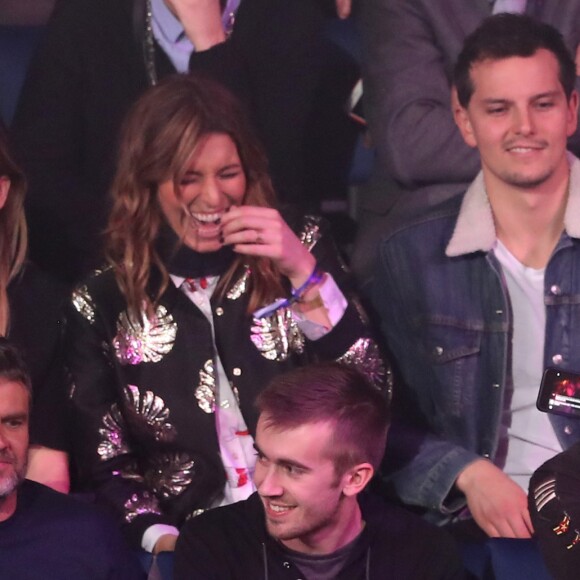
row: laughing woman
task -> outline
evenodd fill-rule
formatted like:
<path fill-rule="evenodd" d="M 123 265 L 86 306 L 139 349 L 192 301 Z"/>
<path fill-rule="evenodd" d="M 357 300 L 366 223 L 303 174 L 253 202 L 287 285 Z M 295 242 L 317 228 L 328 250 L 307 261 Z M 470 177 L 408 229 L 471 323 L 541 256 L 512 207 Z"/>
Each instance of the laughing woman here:
<path fill-rule="evenodd" d="M 107 236 L 108 268 L 96 273 L 74 292 L 67 316 L 66 346 L 76 420 L 77 456 L 83 479 L 91 484 L 98 498 L 114 508 L 132 543 L 154 552 L 173 549 L 180 524 L 197 511 L 247 498 L 254 490 L 252 480 L 255 458 L 252 441 L 257 419 L 253 401 L 272 376 L 313 360 L 336 359 L 360 367 L 378 383 L 384 382 L 383 364 L 358 307 L 353 301 L 349 278 L 323 223 L 312 217 L 285 220 L 277 211 L 263 153 L 234 99 L 211 81 L 175 76 L 148 91 L 130 111 L 123 130 Z"/>

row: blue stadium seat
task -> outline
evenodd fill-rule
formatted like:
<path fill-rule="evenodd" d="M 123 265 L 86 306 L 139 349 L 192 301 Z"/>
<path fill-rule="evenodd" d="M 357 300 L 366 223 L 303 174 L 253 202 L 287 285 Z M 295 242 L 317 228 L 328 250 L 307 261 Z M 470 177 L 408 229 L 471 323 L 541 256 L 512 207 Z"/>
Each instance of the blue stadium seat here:
<path fill-rule="evenodd" d="M 547 569 L 537 545 L 534 540 L 526 540 L 503 538 L 491 538 L 484 542 L 460 544 L 463 561 L 466 568 L 477 580 L 553 580 Z"/>
<path fill-rule="evenodd" d="M 151 553 L 141 550 L 137 552 L 138 558 L 144 570 L 148 575 L 149 580 L 173 580 L 174 556 L 174 552 L 162 552 L 154 557 Z"/>
<path fill-rule="evenodd" d="M 6 125 L 10 125 L 30 60 L 39 39 L 44 29 L 42 26 L 35 27 L 23 26 L 0 26 L 0 116 Z"/>

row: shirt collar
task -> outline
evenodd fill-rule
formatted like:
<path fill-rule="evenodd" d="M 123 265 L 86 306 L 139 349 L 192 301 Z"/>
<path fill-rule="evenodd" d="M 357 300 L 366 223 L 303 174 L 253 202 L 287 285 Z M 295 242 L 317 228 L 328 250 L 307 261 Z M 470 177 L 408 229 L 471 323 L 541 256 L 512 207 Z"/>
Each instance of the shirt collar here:
<path fill-rule="evenodd" d="M 151 5 L 152 15 L 165 39 L 169 42 L 175 43 L 181 40 L 184 34 L 184 28 L 179 20 L 170 10 L 164 0 L 151 0 Z"/>
<path fill-rule="evenodd" d="M 481 251 L 488 252 L 493 249 L 496 239 L 496 233 L 492 210 L 484 185 L 483 174 L 481 170 L 464 195 L 454 230 L 445 252 L 449 258 Z M 570 167 L 569 190 L 568 199 L 564 217 L 564 227 L 567 234 L 574 238 L 580 238 L 580 160 L 568 152 L 568 160 Z"/>
<path fill-rule="evenodd" d="M 175 287 L 179 289 L 187 279 L 187 278 L 174 274 L 169 274 L 170 278 L 175 286 Z M 216 286 L 220 276 L 207 276 L 206 278 L 208 282 L 208 288 L 213 289 L 213 286 Z"/>

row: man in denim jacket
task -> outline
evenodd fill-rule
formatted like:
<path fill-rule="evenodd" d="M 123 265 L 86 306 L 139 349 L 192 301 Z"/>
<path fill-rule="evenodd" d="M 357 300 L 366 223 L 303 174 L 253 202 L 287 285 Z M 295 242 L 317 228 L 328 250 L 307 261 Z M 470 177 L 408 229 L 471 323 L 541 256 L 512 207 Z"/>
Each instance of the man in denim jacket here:
<path fill-rule="evenodd" d="M 548 366 L 580 371 L 580 161 L 565 151 L 567 138 L 576 129 L 578 96 L 574 89 L 575 65 L 557 30 L 521 15 L 505 14 L 490 17 L 467 39 L 455 67 L 453 101 L 454 117 L 466 143 L 480 151 L 482 170 L 462 198 L 447 201 L 397 225 L 382 242 L 373 298 L 382 318 L 384 333 L 406 384 L 398 391 L 399 413 L 391 434 L 386 462 L 391 480 L 403 501 L 426 508 L 432 519 L 449 519 L 469 513 L 488 536 L 527 538 L 533 531 L 527 507 L 526 493 L 529 476 L 543 461 L 580 438 L 580 428 L 573 420 L 542 414 L 534 408 L 543 369 Z"/>

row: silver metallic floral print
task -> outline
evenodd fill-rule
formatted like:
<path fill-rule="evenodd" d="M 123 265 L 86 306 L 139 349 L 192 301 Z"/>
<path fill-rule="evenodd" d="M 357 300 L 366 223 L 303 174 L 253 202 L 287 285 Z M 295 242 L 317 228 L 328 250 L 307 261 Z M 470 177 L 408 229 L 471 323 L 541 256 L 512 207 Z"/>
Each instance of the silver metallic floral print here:
<path fill-rule="evenodd" d="M 165 442 L 172 441 L 176 435 L 175 427 L 169 422 L 170 412 L 163 399 L 155 394 L 151 391 L 140 392 L 139 388 L 133 385 L 128 385 L 124 390 L 125 399 L 128 407 L 127 411 L 133 415 L 133 420 L 143 423 L 153 434 L 156 441 Z"/>
<path fill-rule="evenodd" d="M 196 517 L 202 514 L 208 510 L 201 508 L 200 508 L 193 510 L 186 518 L 186 520 Z"/>
<path fill-rule="evenodd" d="M 95 308 L 94 301 L 88 290 L 87 286 L 84 285 L 76 288 L 72 295 L 72 303 L 74 307 L 89 323 L 93 324 L 95 321 Z"/>
<path fill-rule="evenodd" d="M 160 499 L 165 500 L 179 495 L 184 492 L 191 483 L 195 474 L 195 462 L 187 453 L 176 452 L 161 452 L 146 458 L 146 465 L 141 470 L 134 461 L 122 470 L 113 473 L 126 479 L 138 482 L 143 484 Z"/>
<path fill-rule="evenodd" d="M 103 426 L 99 429 L 99 433 L 101 440 L 98 446 L 97 453 L 102 461 L 106 461 L 130 452 L 129 448 L 124 438 L 125 422 L 116 403 L 111 406 L 110 411 L 103 416 L 102 424 Z"/>
<path fill-rule="evenodd" d="M 128 385 L 124 390 L 124 395 L 126 412 L 132 415 L 133 421 L 141 424 L 152 434 L 156 441 L 165 442 L 172 441 L 176 435 L 176 431 L 173 425 L 169 422 L 170 412 L 162 398 L 150 391 L 140 392 L 139 388 L 133 385 Z M 127 426 L 118 403 L 113 403 L 109 411 L 104 415 L 99 433 L 101 439 L 97 449 L 97 453 L 103 462 L 131 451 L 125 437 Z"/>
<path fill-rule="evenodd" d="M 200 409 L 209 414 L 215 412 L 216 392 L 216 378 L 214 365 L 212 359 L 208 359 L 205 363 L 203 367 L 199 372 L 199 384 L 195 391 L 195 396 L 198 402 Z"/>
<path fill-rule="evenodd" d="M 251 269 L 246 264 L 244 273 L 242 275 L 227 293 L 226 296 L 229 300 L 237 300 L 247 291 L 248 283 L 251 273 Z"/>
<path fill-rule="evenodd" d="M 310 251 L 311 251 L 322 236 L 322 234 L 320 230 L 321 218 L 316 216 L 308 215 L 305 218 L 305 223 L 303 228 L 299 235 L 299 238 L 302 244 Z"/>
<path fill-rule="evenodd" d="M 375 341 L 370 338 L 359 338 L 343 355 L 337 359 L 337 362 L 353 367 L 361 372 L 376 386 L 386 391 L 389 399 L 391 398 L 393 386 L 393 377 L 390 367 L 386 367 L 380 354 L 378 346 Z"/>
<path fill-rule="evenodd" d="M 125 519 L 127 523 L 131 523 L 138 515 L 151 514 L 161 515 L 161 512 L 157 498 L 146 491 L 141 494 L 134 493 L 124 504 L 125 512 Z"/>
<path fill-rule="evenodd" d="M 144 311 L 141 315 L 141 320 L 137 321 L 125 311 L 120 314 L 117 323 L 117 334 L 112 342 L 118 360 L 123 364 L 135 365 L 150 362 L 158 362 L 172 350 L 177 332 L 177 325 L 172 316 L 163 305 L 158 305 L 155 315 L 150 319 Z"/>
<path fill-rule="evenodd" d="M 260 319 L 254 318 L 251 330 L 251 339 L 253 343 L 259 351 L 266 359 L 274 361 L 285 361 L 291 352 L 302 353 L 304 349 L 304 336 L 293 317 L 290 308 L 280 308 L 270 316 Z"/>

